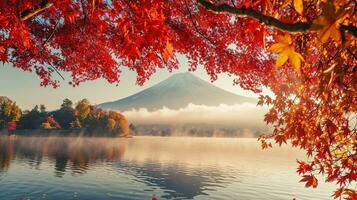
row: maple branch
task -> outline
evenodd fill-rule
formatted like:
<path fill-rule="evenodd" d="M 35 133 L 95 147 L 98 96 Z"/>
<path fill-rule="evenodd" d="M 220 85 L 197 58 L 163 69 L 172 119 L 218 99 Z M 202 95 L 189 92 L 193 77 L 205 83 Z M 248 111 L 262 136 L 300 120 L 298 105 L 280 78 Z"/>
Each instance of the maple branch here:
<path fill-rule="evenodd" d="M 53 30 L 47 39 L 44 41 L 43 46 L 44 48 L 46 44 L 51 38 L 52 38 L 59 24 L 59 20 L 58 20 Z"/>
<path fill-rule="evenodd" d="M 207 9 L 216 12 L 225 12 L 233 14 L 240 16 L 248 16 L 256 19 L 266 24 L 266 25 L 275 27 L 283 31 L 294 32 L 305 32 L 309 30 L 313 24 L 306 22 L 286 23 L 279 20 L 273 17 L 266 15 L 262 14 L 262 13 L 251 8 L 247 8 L 243 6 L 243 7 L 239 8 L 226 4 L 224 4 L 216 5 L 206 0 L 197 0 L 197 2 Z M 355 37 L 357 37 L 357 27 L 356 27 L 352 25 L 342 25 L 341 24 L 340 29 L 344 31 L 345 30 L 347 31 Z"/>
<path fill-rule="evenodd" d="M 32 9 L 26 10 L 22 12 L 21 11 L 20 17 L 21 21 L 25 21 L 42 12 L 52 6 L 53 4 L 48 1 L 50 0 L 44 0 Z"/>
<path fill-rule="evenodd" d="M 207 9 L 212 11 L 219 12 L 227 12 L 233 14 L 252 17 L 266 24 L 267 25 L 273 26 L 282 30 L 292 32 L 303 32 L 308 30 L 311 28 L 311 24 L 305 22 L 289 23 L 285 23 L 273 17 L 266 15 L 263 14 L 251 8 L 247 8 L 243 6 L 243 7 L 239 8 L 231 6 L 232 5 L 224 4 L 216 5 L 212 3 L 205 0 L 197 0 L 198 2 L 199 3 Z"/>
<path fill-rule="evenodd" d="M 65 79 L 62 74 L 61 74 L 57 68 L 50 63 L 48 63 L 53 70 L 63 79 L 61 80 L 65 80 Z"/>
<path fill-rule="evenodd" d="M 197 33 L 210 43 L 213 45 L 215 45 L 213 41 L 208 38 L 208 36 L 207 36 L 201 32 L 193 18 L 193 16 L 191 12 L 189 7 L 188 6 L 186 1 L 185 0 L 185 5 L 186 9 L 189 14 L 189 16 L 193 26 Z"/>

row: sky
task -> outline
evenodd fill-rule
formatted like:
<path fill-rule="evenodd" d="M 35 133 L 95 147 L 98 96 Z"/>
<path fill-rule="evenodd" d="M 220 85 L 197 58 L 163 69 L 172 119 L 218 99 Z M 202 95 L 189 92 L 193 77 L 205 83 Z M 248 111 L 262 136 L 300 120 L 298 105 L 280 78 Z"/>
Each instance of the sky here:
<path fill-rule="evenodd" d="M 142 86 L 136 85 L 136 73 L 123 67 L 120 83 L 116 87 L 116 84 L 111 84 L 102 79 L 82 83 L 80 86 L 74 87 L 67 83 L 71 80 L 67 78 L 65 80 L 60 82 L 60 87 L 55 89 L 51 87 L 40 87 L 40 80 L 35 73 L 25 72 L 20 69 L 14 67 L 10 64 L 0 64 L 0 96 L 6 96 L 15 101 L 24 110 L 33 108 L 36 105 L 44 104 L 48 110 L 56 110 L 62 103 L 63 99 L 67 98 L 71 99 L 74 103 L 86 97 L 92 104 L 99 104 L 104 102 L 117 100 L 136 93 L 144 89 L 154 85 L 164 80 L 175 73 L 188 72 L 188 65 L 184 61 L 180 61 L 180 69 L 176 70 L 171 73 L 164 69 L 160 69 Z M 238 85 L 233 85 L 233 78 L 225 74 L 221 74 L 213 84 L 221 88 L 236 94 L 253 97 L 258 96 L 252 92 L 241 89 Z M 196 71 L 193 74 L 209 82 L 210 80 L 204 69 L 200 68 Z"/>

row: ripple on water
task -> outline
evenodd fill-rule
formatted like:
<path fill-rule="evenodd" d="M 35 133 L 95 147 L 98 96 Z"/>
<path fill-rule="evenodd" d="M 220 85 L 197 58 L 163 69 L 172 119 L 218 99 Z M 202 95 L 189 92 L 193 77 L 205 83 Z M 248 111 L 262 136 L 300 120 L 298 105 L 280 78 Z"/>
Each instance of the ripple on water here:
<path fill-rule="evenodd" d="M 313 200 L 318 199 L 328 199 L 334 188 L 320 181 L 320 186 L 317 190 L 305 189 L 303 184 L 298 183 L 299 178 L 295 172 L 296 168 L 296 158 L 301 158 L 301 152 L 286 148 L 261 153 L 259 145 L 254 140 L 199 138 L 162 138 L 141 137 L 128 140 L 107 139 L 55 138 L 48 139 L 20 138 L 7 144 L 6 140 L 0 140 L 0 199 L 18 199 L 22 197 L 29 197 L 33 199 L 59 199 L 63 200 L 82 199 L 99 199 L 103 200 L 116 199 L 133 199 L 142 200 L 149 199 L 154 195 L 162 199 L 215 199 L 219 200 L 236 199 L 242 200 L 261 199 L 291 199 L 295 196 L 299 199 Z"/>

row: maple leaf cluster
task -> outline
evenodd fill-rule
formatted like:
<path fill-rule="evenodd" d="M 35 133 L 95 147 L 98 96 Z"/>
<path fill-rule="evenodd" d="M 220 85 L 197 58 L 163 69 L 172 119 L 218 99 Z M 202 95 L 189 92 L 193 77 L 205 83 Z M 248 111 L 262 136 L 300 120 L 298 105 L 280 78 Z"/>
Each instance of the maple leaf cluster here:
<path fill-rule="evenodd" d="M 187 56 L 192 70 L 196 69 L 198 65 L 203 65 L 214 80 L 219 72 L 230 72 L 240 77 L 236 82 L 247 88 L 251 89 L 262 84 L 254 80 L 264 75 L 264 72 L 273 66 L 263 48 L 264 34 L 263 26 L 258 21 L 251 19 L 235 20 L 232 16 L 213 13 L 192 1 L 172 1 L 142 0 L 133 2 L 127 1 L 114 1 L 109 4 L 103 1 L 81 1 L 69 0 L 59 1 L 40 0 L 14 1 L 0 1 L 0 55 L 1 61 L 12 63 L 14 67 L 37 73 L 42 80 L 42 86 L 50 85 L 57 87 L 62 76 L 60 72 L 68 72 L 72 78 L 70 84 L 77 85 L 85 81 L 103 78 L 112 83 L 118 83 L 120 79 L 120 73 L 123 67 L 128 68 L 137 72 L 137 83 L 141 85 L 159 68 L 164 68 L 171 70 L 178 68 L 179 64 L 176 55 L 183 54 Z"/>
<path fill-rule="evenodd" d="M 315 174 L 326 174 L 326 180 L 338 183 L 338 189 L 334 195 L 337 199 L 343 195 L 347 198 L 354 199 L 357 194 L 354 187 L 357 177 L 357 135 L 356 131 L 357 93 L 356 2 L 345 0 L 178 0 L 140 0 L 136 1 L 68 0 L 57 1 L 51 0 L 12 0 L 0 2 L 0 58 L 2 62 L 8 62 L 17 68 L 37 73 L 42 80 L 42 86 L 52 85 L 57 88 L 63 72 L 71 75 L 70 84 L 75 86 L 85 81 L 103 78 L 110 83 L 119 83 L 121 69 L 126 68 L 137 72 L 137 83 L 141 85 L 159 68 L 165 68 L 170 71 L 179 67 L 177 55 L 185 55 L 192 71 L 202 66 L 214 81 L 219 73 L 226 73 L 236 78 L 234 83 L 255 92 L 260 92 L 263 86 L 268 88 L 274 92 L 274 96 L 261 96 L 258 104 L 265 104 L 271 107 L 265 118 L 266 122 L 273 125 L 274 129 L 272 133 L 261 136 L 262 146 L 268 148 L 272 146 L 270 139 L 274 139 L 277 144 L 290 143 L 294 146 L 304 149 L 309 157 L 307 161 L 299 161 L 298 173 L 304 176 L 302 180 L 309 187 L 316 187 L 318 183 Z"/>

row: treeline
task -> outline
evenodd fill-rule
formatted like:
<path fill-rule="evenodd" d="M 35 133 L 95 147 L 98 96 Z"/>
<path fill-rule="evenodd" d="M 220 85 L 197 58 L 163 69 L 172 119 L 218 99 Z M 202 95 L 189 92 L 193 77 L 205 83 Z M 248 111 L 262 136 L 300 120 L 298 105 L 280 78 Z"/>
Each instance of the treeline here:
<path fill-rule="evenodd" d="M 125 136 L 129 134 L 129 128 L 127 120 L 121 113 L 113 111 L 105 111 L 90 104 L 89 100 L 83 99 L 74 105 L 72 101 L 68 99 L 65 99 L 58 110 L 47 112 L 45 105 L 36 106 L 31 110 L 22 111 L 16 104 L 16 103 L 6 97 L 0 97 L 0 129 L 6 129 L 10 131 L 19 130 L 44 129 L 49 130 L 55 129 L 66 130 L 71 130 L 86 135 L 117 136 Z"/>

